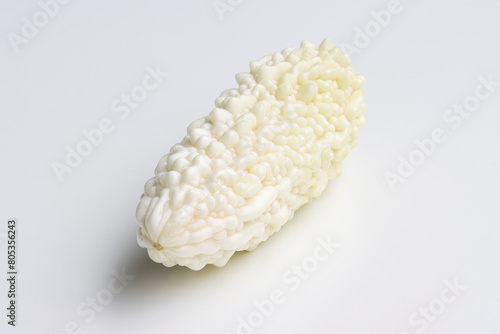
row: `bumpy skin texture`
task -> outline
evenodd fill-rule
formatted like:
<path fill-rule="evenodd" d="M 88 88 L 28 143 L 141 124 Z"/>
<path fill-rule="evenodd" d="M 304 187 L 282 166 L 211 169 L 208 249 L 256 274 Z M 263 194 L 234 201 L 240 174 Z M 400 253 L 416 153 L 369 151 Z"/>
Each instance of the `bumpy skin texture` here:
<path fill-rule="evenodd" d="M 146 183 L 144 193 L 137 208 L 136 217 L 139 224 L 138 243 L 148 249 L 151 259 L 168 267 L 178 264 L 198 271 L 208 263 L 223 267 L 235 251 L 251 250 L 278 230 L 293 217 L 295 211 L 323 191 L 329 179 L 340 174 L 342 161 L 357 143 L 358 127 L 365 124 L 364 112 L 367 106 L 363 103 L 364 93 L 360 90 L 365 78 L 352 72 L 348 57 L 332 46 L 329 40 L 324 40 L 318 48 L 305 40 L 298 49 L 290 48 L 250 63 L 250 73 L 236 74 L 239 88 L 226 90 L 215 101 L 216 107 L 208 116 L 195 121 L 189 126 L 187 136 L 159 161 L 153 178 Z"/>

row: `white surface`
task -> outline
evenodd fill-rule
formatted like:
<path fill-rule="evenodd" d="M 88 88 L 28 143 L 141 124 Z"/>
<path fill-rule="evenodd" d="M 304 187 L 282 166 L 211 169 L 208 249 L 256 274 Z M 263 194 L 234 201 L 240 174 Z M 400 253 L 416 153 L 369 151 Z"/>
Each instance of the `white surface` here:
<path fill-rule="evenodd" d="M 364 28 L 371 19 L 370 12 L 388 7 L 386 1 L 243 1 L 220 20 L 211 2 L 74 1 L 63 7 L 38 34 L 15 54 L 6 34 L 19 31 L 24 16 L 30 17 L 40 9 L 35 1 L 2 2 L 0 13 L 0 93 L 0 164 L 0 210 L 2 223 L 0 233 L 5 233 L 7 217 L 19 218 L 19 309 L 17 329 L 8 328 L 2 311 L 1 333 L 60 333 L 71 320 L 76 322 L 83 333 L 236 333 L 238 320 L 256 310 L 253 303 L 269 297 L 274 288 L 284 291 L 285 299 L 255 332 L 264 333 L 417 333 L 421 327 L 408 323 L 413 313 L 439 299 L 448 279 L 468 287 L 427 327 L 425 333 L 500 333 L 499 241 L 498 168 L 500 87 L 456 129 L 442 119 L 446 110 L 474 93 L 480 75 L 500 81 L 498 4 L 492 1 L 402 1 L 403 10 L 351 60 L 355 71 L 366 76 L 367 125 L 360 131 L 360 143 L 345 161 L 343 174 L 331 183 L 323 195 L 299 211 L 293 221 L 251 253 L 235 255 L 224 268 L 208 267 L 198 273 L 185 268 L 166 268 L 152 262 L 136 242 L 135 206 L 160 156 L 184 136 L 188 122 L 208 114 L 221 90 L 235 86 L 234 74 L 248 70 L 248 61 L 290 46 L 298 46 L 304 38 L 317 44 L 327 36 L 335 44 L 352 43 L 356 27 Z M 448 139 L 393 193 L 384 179 L 384 172 L 397 170 L 399 154 L 407 158 L 416 148 L 413 140 L 426 138 L 437 127 L 444 129 Z M 50 164 L 64 161 L 66 145 L 74 146 L 84 138 L 81 131 L 97 127 L 102 118 L 111 118 L 115 127 L 82 163 L 59 182 Z M 143 81 L 148 65 L 171 73 L 124 121 L 111 111 L 113 101 Z M 123 267 L 136 278 L 88 323 L 76 313 L 77 306 L 106 287 L 114 271 Z M 340 245 L 295 291 L 282 278 L 292 266 L 311 256 L 318 245 L 316 238 L 328 236 Z M 3 241 L 0 259 L 5 269 L 5 245 Z M 5 303 L 6 282 L 2 278 L 0 288 Z"/>

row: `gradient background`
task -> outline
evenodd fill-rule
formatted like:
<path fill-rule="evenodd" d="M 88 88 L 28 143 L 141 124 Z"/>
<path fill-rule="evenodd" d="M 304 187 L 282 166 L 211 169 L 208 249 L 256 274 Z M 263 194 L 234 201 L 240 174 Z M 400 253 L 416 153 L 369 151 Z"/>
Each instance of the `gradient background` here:
<path fill-rule="evenodd" d="M 237 333 L 238 316 L 246 319 L 255 309 L 254 302 L 266 299 L 274 288 L 285 291 L 286 298 L 254 333 L 420 333 L 408 322 L 412 314 L 439 297 L 445 280 L 457 280 L 468 288 L 426 328 L 425 333 L 500 333 L 499 200 L 500 87 L 455 131 L 442 118 L 446 110 L 474 93 L 480 75 L 500 82 L 500 5 L 493 1 L 461 1 L 401 0 L 402 11 L 351 60 L 355 71 L 366 76 L 367 125 L 360 131 L 360 144 L 345 161 L 343 175 L 330 183 L 324 194 L 299 211 L 291 222 L 253 252 L 235 255 L 224 268 L 207 267 L 198 273 L 182 267 L 166 268 L 152 262 L 136 242 L 135 206 L 160 157 L 185 135 L 188 123 L 209 113 L 219 92 L 235 86 L 234 74 L 248 70 L 248 62 L 308 39 L 316 44 L 328 36 L 334 44 L 353 43 L 357 27 L 363 29 L 372 20 L 371 11 L 385 9 L 389 1 L 233 1 L 233 8 L 221 21 L 211 1 L 73 1 L 61 7 L 59 13 L 16 53 L 7 39 L 8 32 L 20 33 L 23 17 L 31 18 L 40 8 L 36 1 L 0 1 L 0 234 L 6 233 L 7 218 L 16 217 L 19 223 L 18 327 L 6 326 L 5 309 L 1 314 L 0 333 L 63 333 L 67 323 L 75 321 L 83 333 Z M 112 119 L 116 128 L 60 183 L 50 165 L 55 161 L 64 162 L 66 145 L 74 146 L 83 139 L 82 130 L 95 128 L 104 117 Z M 408 157 L 416 148 L 414 140 L 426 138 L 438 127 L 446 131 L 447 139 L 407 180 L 392 192 L 383 174 L 398 169 L 398 156 Z M 147 66 L 158 66 L 171 75 L 122 121 L 111 110 L 110 103 L 142 82 Z M 78 305 L 107 286 L 112 271 L 124 268 L 136 278 L 89 323 L 75 313 Z M 293 292 L 282 280 L 282 274 L 311 255 L 319 237 L 328 235 L 341 246 Z M 3 235 L 0 257 L 2 271 L 5 278 L 6 247 Z M 6 305 L 6 280 L 0 279 L 0 305 Z"/>

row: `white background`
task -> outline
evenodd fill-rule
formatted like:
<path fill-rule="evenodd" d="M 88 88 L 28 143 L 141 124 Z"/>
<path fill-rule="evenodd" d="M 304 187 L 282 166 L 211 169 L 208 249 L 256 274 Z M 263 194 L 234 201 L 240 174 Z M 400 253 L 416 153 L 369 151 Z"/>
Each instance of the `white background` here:
<path fill-rule="evenodd" d="M 334 45 L 355 44 L 356 28 L 365 29 L 373 19 L 371 12 L 386 9 L 388 1 L 233 1 L 232 10 L 219 17 L 211 1 L 73 1 L 63 6 L 38 33 L 15 51 L 7 34 L 21 34 L 22 23 L 41 10 L 37 1 L 2 1 L 0 5 L 0 233 L 6 233 L 7 218 L 16 217 L 19 222 L 19 244 L 18 327 L 11 329 L 2 310 L 0 333 L 63 333 L 67 324 L 75 321 L 82 333 L 237 333 L 238 317 L 245 319 L 256 309 L 253 303 L 268 298 L 273 288 L 285 292 L 285 301 L 254 331 L 258 333 L 500 333 L 499 200 L 500 87 L 455 129 L 442 118 L 447 109 L 473 95 L 481 77 L 500 81 L 500 6 L 495 1 L 401 1 L 401 11 L 351 58 L 355 71 L 366 76 L 367 125 L 360 131 L 360 143 L 345 161 L 343 175 L 332 181 L 320 197 L 299 211 L 283 229 L 252 252 L 235 255 L 224 268 L 207 267 L 198 273 L 182 267 L 166 268 L 151 261 L 136 242 L 135 206 L 160 157 L 185 135 L 188 123 L 211 112 L 215 98 L 225 89 L 235 87 L 234 74 L 248 70 L 248 62 L 308 39 L 316 44 L 328 36 Z M 96 128 L 103 118 L 111 119 L 115 129 L 60 183 L 51 165 L 65 160 L 67 144 L 74 148 L 83 138 L 82 131 Z M 397 172 L 400 156 L 407 158 L 418 148 L 414 141 L 429 138 L 434 129 L 442 128 L 448 138 L 392 192 L 383 174 Z M 124 121 L 111 111 L 111 103 L 143 81 L 148 66 L 160 68 L 170 74 Z M 77 307 L 106 288 L 114 270 L 124 269 L 136 278 L 88 323 L 76 313 Z M 318 238 L 329 236 L 341 246 L 293 291 L 281 275 L 313 254 Z M 446 280 L 467 287 L 424 329 L 408 321 L 422 307 L 437 306 Z M 7 282 L 1 278 L 0 305 L 7 305 Z M 5 274 L 5 240 L 1 240 L 1 267 Z"/>

